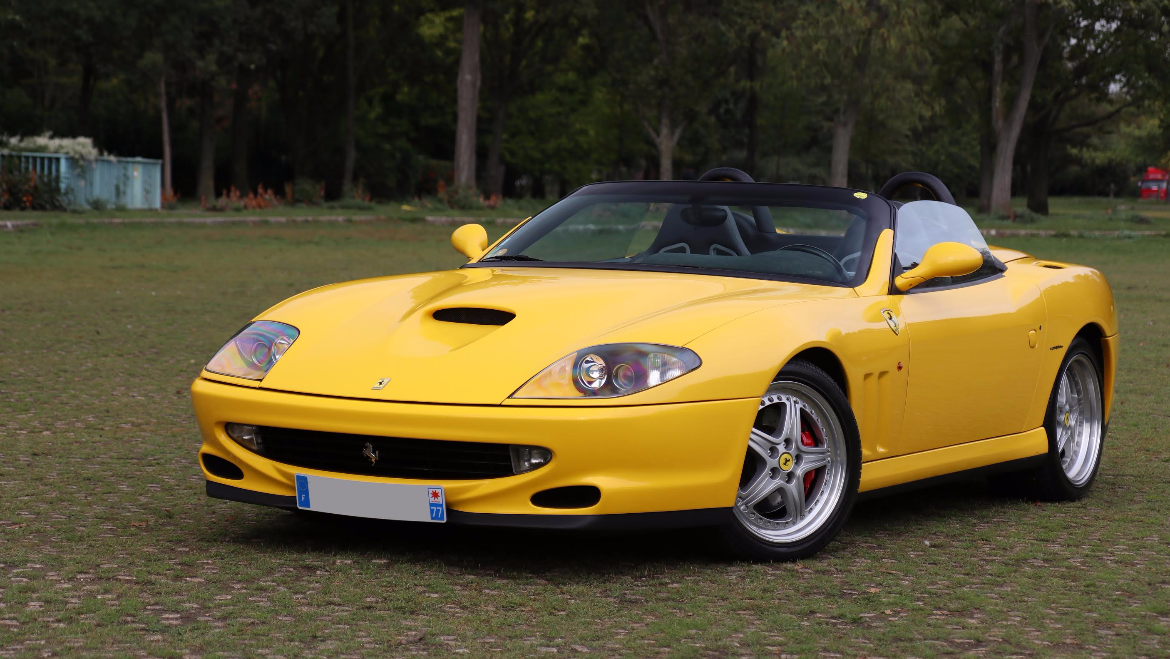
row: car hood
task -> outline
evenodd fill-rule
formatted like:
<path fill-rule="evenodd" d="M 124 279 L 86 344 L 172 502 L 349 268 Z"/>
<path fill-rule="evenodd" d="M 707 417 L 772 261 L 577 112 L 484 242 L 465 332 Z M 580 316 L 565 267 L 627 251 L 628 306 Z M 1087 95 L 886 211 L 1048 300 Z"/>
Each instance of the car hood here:
<path fill-rule="evenodd" d="M 480 268 L 363 280 L 317 288 L 282 302 L 257 318 L 288 323 L 300 329 L 300 337 L 260 384 L 262 388 L 310 394 L 391 401 L 460 404 L 499 404 L 542 369 L 565 355 L 592 345 L 627 341 L 683 345 L 725 323 L 763 308 L 802 300 L 855 296 L 852 289 L 740 278 L 632 271 L 506 267 Z M 453 308 L 502 310 L 516 315 L 504 325 L 469 324 L 435 319 L 434 311 Z M 373 388 L 378 381 L 389 378 L 381 389 Z"/>

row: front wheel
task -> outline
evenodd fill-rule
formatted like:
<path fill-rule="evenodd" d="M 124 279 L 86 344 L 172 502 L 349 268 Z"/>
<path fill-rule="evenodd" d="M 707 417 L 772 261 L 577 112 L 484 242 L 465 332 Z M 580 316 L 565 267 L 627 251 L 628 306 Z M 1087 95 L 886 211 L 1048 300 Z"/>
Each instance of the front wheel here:
<path fill-rule="evenodd" d="M 847 399 L 835 382 L 821 368 L 802 360 L 794 360 L 785 366 L 763 396 L 749 438 L 732 520 L 724 530 L 724 538 L 734 553 L 747 558 L 767 560 L 794 560 L 812 555 L 828 544 L 842 528 L 856 499 L 861 469 L 859 432 Z"/>

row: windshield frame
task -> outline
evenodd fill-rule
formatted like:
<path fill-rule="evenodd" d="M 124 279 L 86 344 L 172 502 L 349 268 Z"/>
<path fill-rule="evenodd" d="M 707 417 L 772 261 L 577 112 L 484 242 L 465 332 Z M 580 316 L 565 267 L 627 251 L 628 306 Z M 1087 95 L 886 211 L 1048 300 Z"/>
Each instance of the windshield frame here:
<path fill-rule="evenodd" d="M 542 268 L 658 272 L 766 280 L 844 288 L 854 288 L 866 280 L 873 263 L 874 249 L 881 232 L 893 227 L 894 207 L 889 201 L 874 193 L 846 188 L 793 184 L 717 181 L 619 181 L 587 184 L 519 225 L 478 258 L 462 266 L 466 268 Z M 745 205 L 791 206 L 798 207 L 805 203 L 818 207 L 860 207 L 867 216 L 866 229 L 859 262 L 853 278 L 845 283 L 810 277 L 707 267 L 625 262 L 537 261 L 482 261 L 494 250 L 523 231 L 542 230 L 537 228 L 550 209 L 572 198 L 596 195 L 633 195 L 637 194 L 652 196 L 687 196 L 699 202 L 711 197 L 733 197 L 744 200 Z M 555 226 L 545 230 L 543 235 L 555 230 Z"/>

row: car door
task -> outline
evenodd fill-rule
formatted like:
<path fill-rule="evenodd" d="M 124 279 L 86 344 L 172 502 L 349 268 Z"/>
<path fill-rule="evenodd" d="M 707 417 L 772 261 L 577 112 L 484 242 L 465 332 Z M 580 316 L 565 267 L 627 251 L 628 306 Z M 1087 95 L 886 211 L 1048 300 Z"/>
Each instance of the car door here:
<path fill-rule="evenodd" d="M 1004 275 L 1005 266 L 993 257 L 969 215 L 959 207 L 932 200 L 908 203 L 898 210 L 895 234 L 895 274 L 916 264 L 927 248 L 938 242 L 951 241 L 972 245 L 984 254 L 984 266 L 967 276 L 926 281 L 902 295 L 900 309 L 910 345 L 905 414 L 898 448 L 900 453 L 912 453 L 1021 432 L 1033 398 L 1040 366 L 1039 338 L 1046 312 L 1039 290 L 1034 284 Z"/>

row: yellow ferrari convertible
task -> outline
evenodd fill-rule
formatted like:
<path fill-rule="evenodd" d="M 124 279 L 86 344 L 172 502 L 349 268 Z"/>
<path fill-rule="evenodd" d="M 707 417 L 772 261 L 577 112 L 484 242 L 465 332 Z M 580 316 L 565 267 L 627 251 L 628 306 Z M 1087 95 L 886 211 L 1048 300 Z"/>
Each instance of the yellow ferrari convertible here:
<path fill-rule="evenodd" d="M 738 555 L 764 560 L 801 558 L 824 548 L 843 526 L 858 495 L 973 471 L 1012 471 L 1040 497 L 1066 501 L 1084 496 L 1099 471 L 1120 341 L 1112 290 L 1099 271 L 990 246 L 938 178 L 922 173 L 902 173 L 876 193 L 841 188 L 760 183 L 738 170 L 720 167 L 696 181 L 608 182 L 584 186 L 489 245 L 484 228 L 469 224 L 454 231 L 452 242 L 470 261 L 457 270 L 375 278 L 326 286 L 293 296 L 260 314 L 217 352 L 191 386 L 208 495 L 228 500 L 363 518 L 559 529 L 709 527 Z M 891 202 L 909 185 L 925 200 Z"/>

